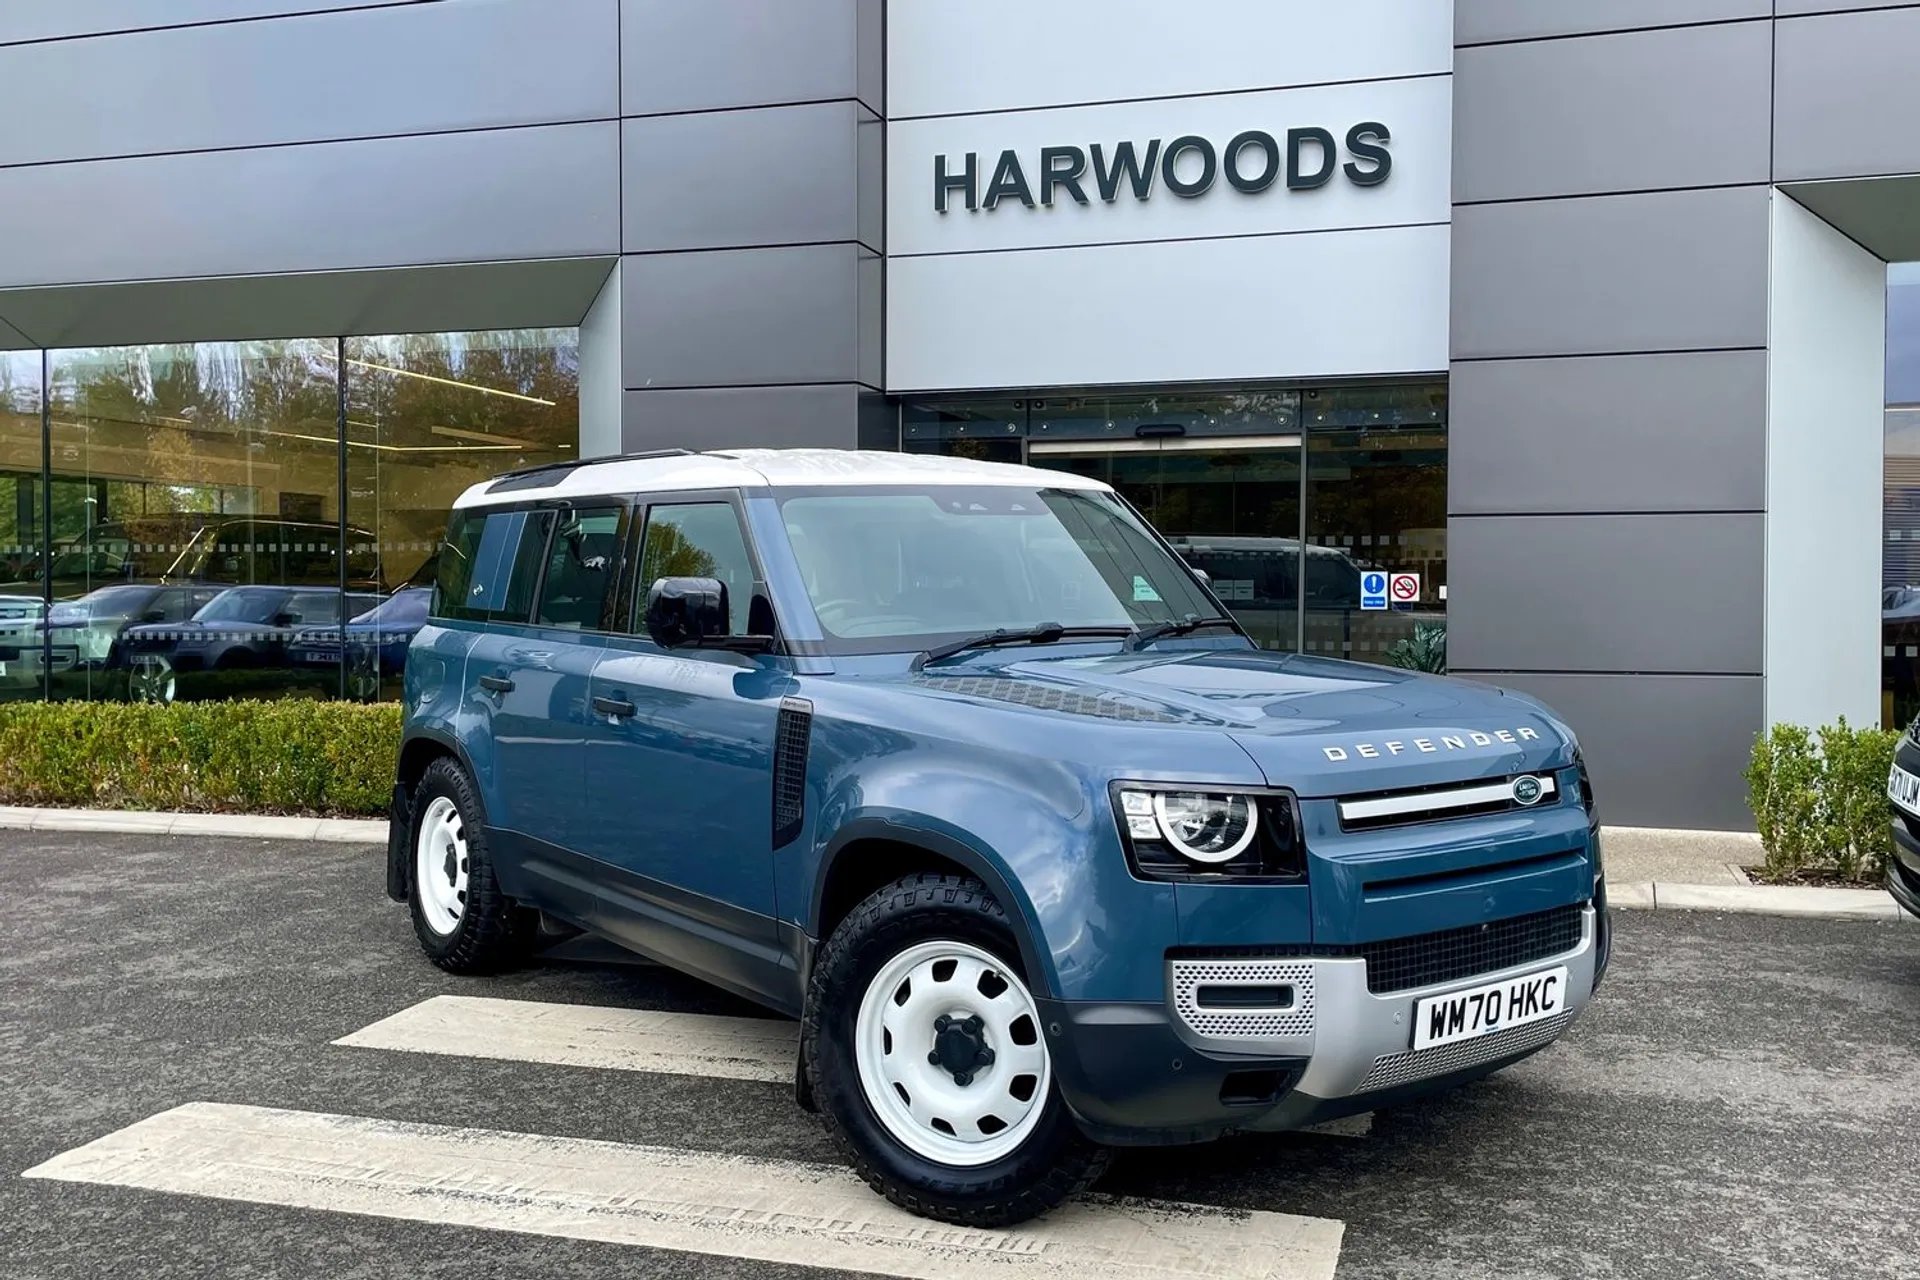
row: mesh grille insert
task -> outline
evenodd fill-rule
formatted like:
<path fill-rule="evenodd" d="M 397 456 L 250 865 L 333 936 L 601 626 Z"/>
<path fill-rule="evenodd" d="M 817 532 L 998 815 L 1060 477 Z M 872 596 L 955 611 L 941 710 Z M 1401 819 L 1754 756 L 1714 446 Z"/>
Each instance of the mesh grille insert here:
<path fill-rule="evenodd" d="M 1493 1033 L 1476 1039 L 1415 1052 L 1410 1051 L 1377 1058 L 1357 1092 L 1363 1093 L 1418 1081 L 1480 1065 L 1506 1056 L 1540 1047 L 1556 1039 L 1572 1020 L 1572 1013 L 1563 1013 L 1555 1017 Z"/>
<path fill-rule="evenodd" d="M 1283 957 L 1363 958 L 1367 961 L 1368 991 L 1377 995 L 1452 982 L 1561 955 L 1578 947 L 1582 939 L 1585 904 L 1576 903 L 1506 920 L 1363 944 L 1300 944 L 1214 949 L 1176 953 L 1178 958 Z"/>

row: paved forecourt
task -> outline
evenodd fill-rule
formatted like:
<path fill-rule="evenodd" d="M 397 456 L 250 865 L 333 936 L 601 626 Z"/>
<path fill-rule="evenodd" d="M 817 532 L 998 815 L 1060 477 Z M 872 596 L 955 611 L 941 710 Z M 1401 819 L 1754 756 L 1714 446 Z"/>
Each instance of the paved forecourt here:
<path fill-rule="evenodd" d="M 998 1232 L 953 1228 L 899 1212 L 856 1180 L 790 1094 L 794 1026 L 664 970 L 570 946 L 526 972 L 483 981 L 448 978 L 417 956 L 404 912 L 378 899 L 378 851 L 328 844 L 0 832 L 0 861 L 17 887 L 18 926 L 1 936 L 0 1131 L 0 1257 L 36 1276 L 255 1274 L 655 1276 L 794 1276 L 809 1268 L 903 1277 L 1228 1278 L 1643 1274 L 1900 1275 L 1920 1242 L 1899 1190 L 1920 1178 L 1911 1143 L 1920 1094 L 1920 931 L 1880 922 L 1786 921 L 1643 912 L 1621 919 L 1615 974 L 1594 1011 L 1560 1045 L 1478 1087 L 1315 1132 L 1124 1155 L 1096 1193 L 1041 1221 Z"/>

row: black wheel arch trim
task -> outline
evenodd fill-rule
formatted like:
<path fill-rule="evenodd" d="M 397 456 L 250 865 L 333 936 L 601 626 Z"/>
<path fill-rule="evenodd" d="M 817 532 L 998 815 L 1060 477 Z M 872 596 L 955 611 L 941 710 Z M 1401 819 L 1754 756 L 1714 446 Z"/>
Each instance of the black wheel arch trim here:
<path fill-rule="evenodd" d="M 412 801 L 411 791 L 397 776 L 389 804 L 389 830 L 385 890 L 388 899 L 404 903 L 411 888 L 409 847 Z M 465 750 L 451 734 L 431 728 L 416 728 L 404 732 L 397 759 L 404 760 L 409 748 L 420 741 L 430 743 L 452 757 L 475 783 L 476 801 L 484 808 L 484 799 L 478 795 L 477 775 Z"/>
<path fill-rule="evenodd" d="M 840 858 L 851 845 L 868 841 L 881 841 L 920 848 L 955 864 L 981 881 L 1002 907 L 1036 996 L 1048 994 L 1046 978 L 1050 971 L 1036 945 L 1026 912 L 1027 900 L 983 852 L 944 833 L 890 818 L 868 817 L 852 820 L 838 828 L 820 857 L 807 910 L 805 934 L 816 946 L 824 942 L 822 926 L 827 885 Z"/>

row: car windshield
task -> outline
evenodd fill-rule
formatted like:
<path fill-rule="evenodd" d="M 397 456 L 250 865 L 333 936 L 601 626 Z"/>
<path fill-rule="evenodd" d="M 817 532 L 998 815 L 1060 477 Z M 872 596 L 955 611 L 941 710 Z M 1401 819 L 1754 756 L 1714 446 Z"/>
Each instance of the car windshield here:
<path fill-rule="evenodd" d="M 106 619 L 129 617 L 144 609 L 154 593 L 152 589 L 144 586 L 117 586 L 96 590 L 77 600 L 55 605 L 52 612 L 55 618 L 89 617 Z"/>
<path fill-rule="evenodd" d="M 389 598 L 376 607 L 353 618 L 353 623 L 395 626 L 414 626 L 425 623 L 431 591 L 427 589 L 407 589 Z"/>
<path fill-rule="evenodd" d="M 180 559 L 187 546 L 202 534 L 201 528 L 187 521 L 168 521 L 157 518 L 150 526 L 136 527 L 115 523 L 101 524 L 86 534 L 55 546 L 50 575 L 57 580 L 119 578 L 160 578 L 167 574 Z M 30 572 L 37 579 L 38 566 Z"/>
<path fill-rule="evenodd" d="M 280 611 L 289 593 L 280 588 L 238 588 L 223 592 L 193 615 L 196 622 L 267 622 Z"/>
<path fill-rule="evenodd" d="M 883 488 L 802 492 L 781 499 L 782 517 L 809 595 L 832 648 L 844 653 L 896 651 L 978 633 L 1056 623 L 1064 627 L 1144 627 L 1191 616 L 1210 617 L 1219 612 L 1190 573 L 1121 501 L 1106 492 L 995 486 L 939 486 L 915 490 Z"/>

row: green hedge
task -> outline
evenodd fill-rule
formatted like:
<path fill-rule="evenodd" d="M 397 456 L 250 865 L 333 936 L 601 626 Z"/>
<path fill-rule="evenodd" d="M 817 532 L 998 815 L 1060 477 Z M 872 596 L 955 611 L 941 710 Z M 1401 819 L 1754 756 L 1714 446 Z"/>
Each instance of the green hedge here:
<path fill-rule="evenodd" d="M 401 722 L 398 705 L 289 700 L 154 705 L 74 702 L 0 704 L 0 804 L 325 816 L 379 816 L 384 813 L 394 780 Z"/>
<path fill-rule="evenodd" d="M 1778 725 L 1758 737 L 1746 775 L 1750 803 L 1765 852 L 1764 874 L 1770 879 L 1831 878 L 1864 883 L 1878 882 L 1885 875 L 1894 812 L 1886 794 L 1887 778 L 1901 733 L 1873 728 L 1852 729 L 1844 719 L 1815 731 L 1793 725 Z"/>

